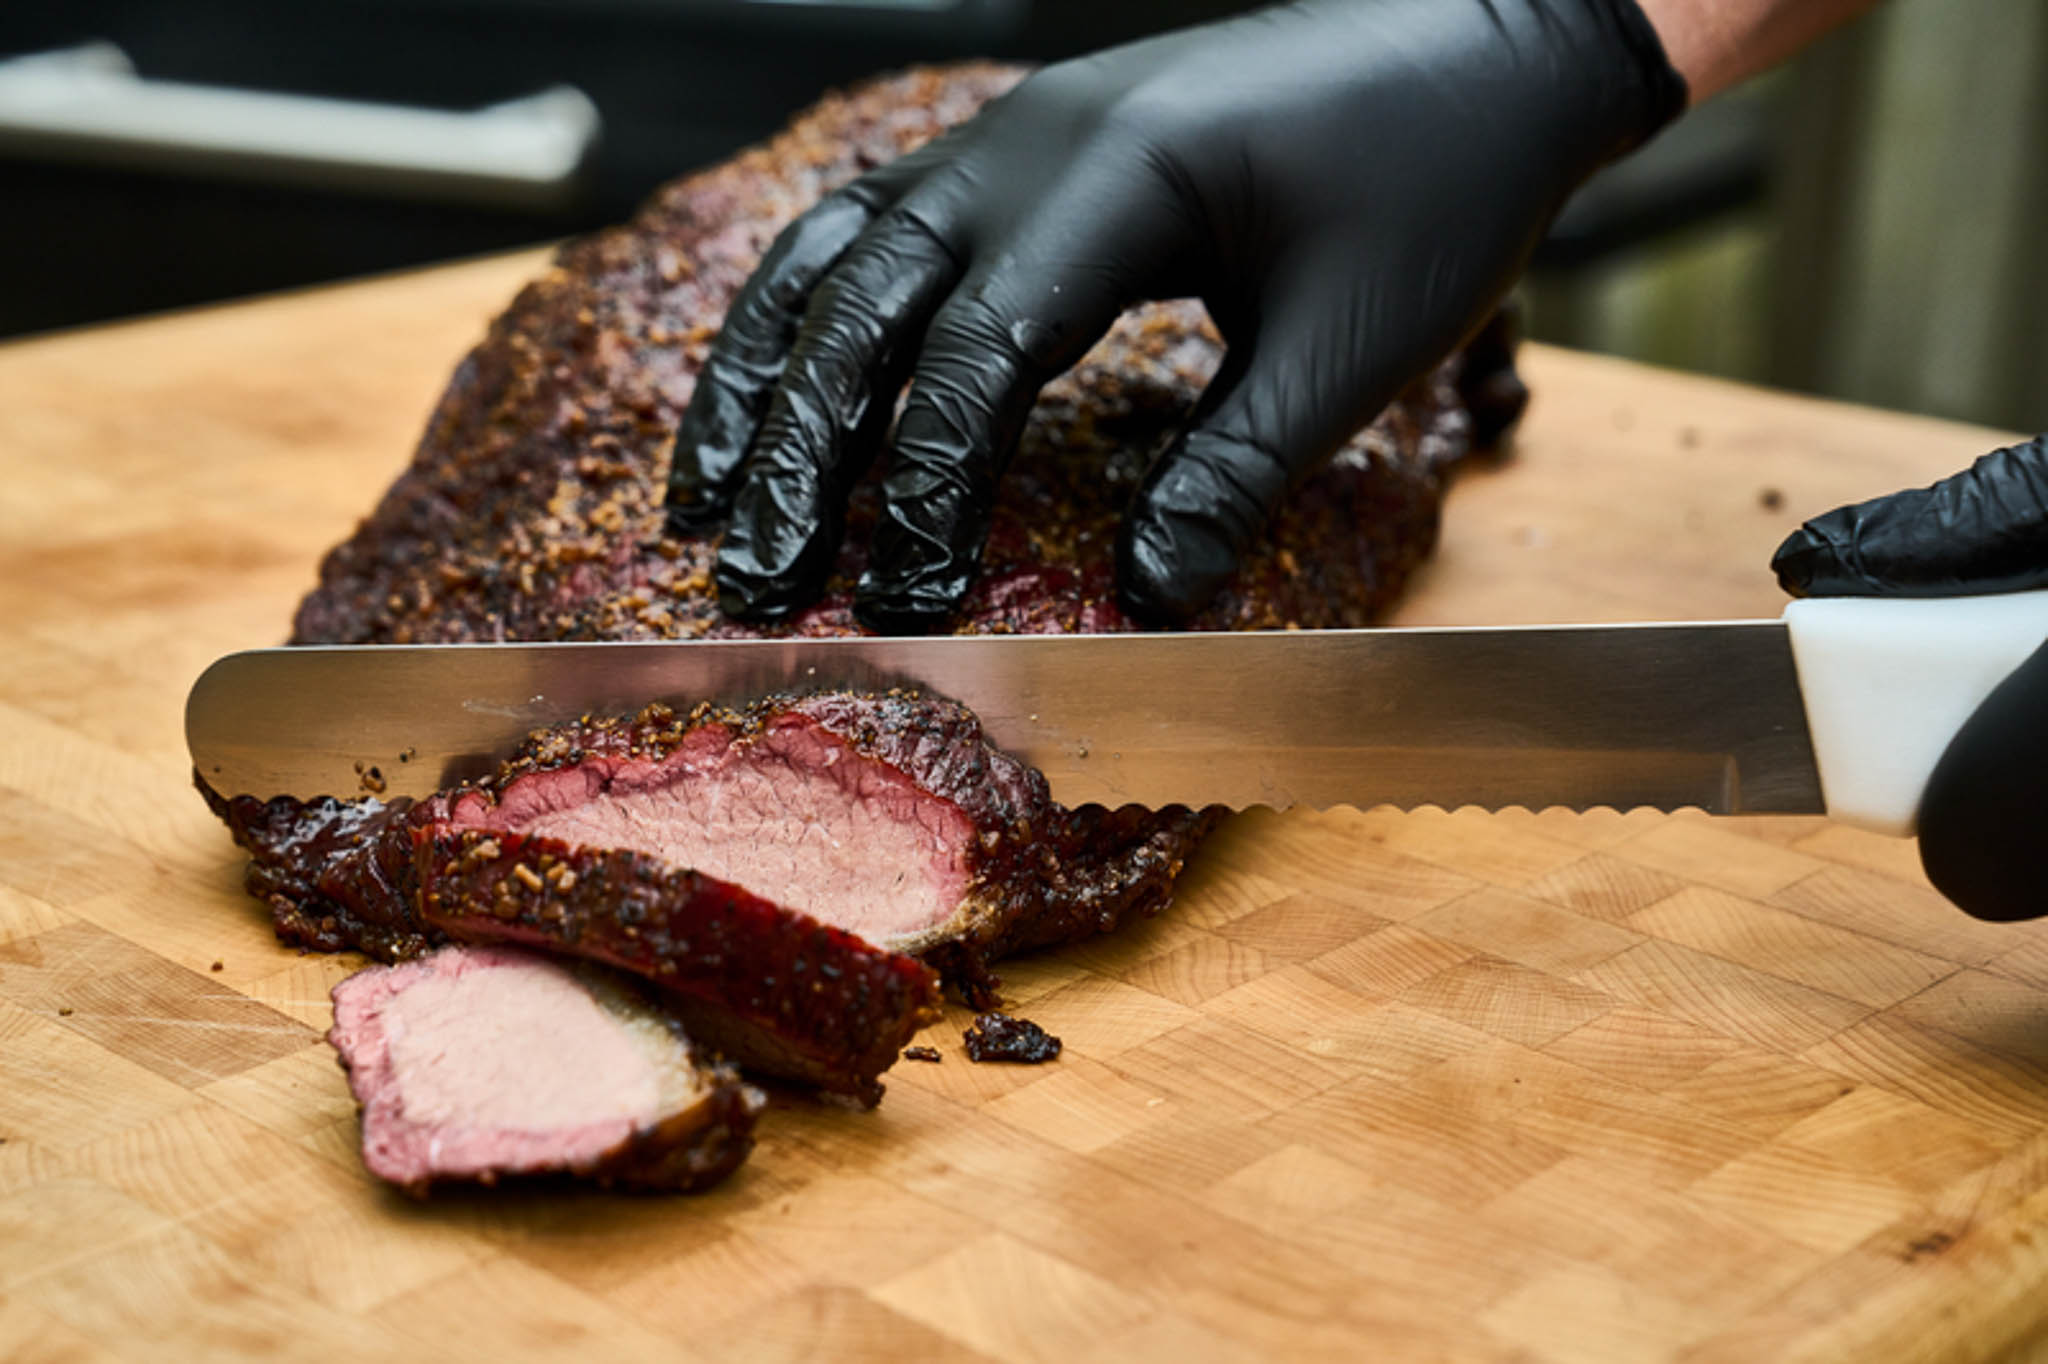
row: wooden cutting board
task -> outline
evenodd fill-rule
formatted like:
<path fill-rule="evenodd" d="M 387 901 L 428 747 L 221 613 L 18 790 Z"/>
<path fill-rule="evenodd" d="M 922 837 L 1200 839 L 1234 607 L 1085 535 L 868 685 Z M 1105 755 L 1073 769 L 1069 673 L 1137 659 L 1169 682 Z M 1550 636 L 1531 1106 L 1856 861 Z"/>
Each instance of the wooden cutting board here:
<path fill-rule="evenodd" d="M 0 1273 L 0 1359 L 271 1358 L 1027 1359 L 1886 1360 L 1979 1358 L 2023 1346 L 2048 1312 L 2048 926 L 1989 927 L 1950 910 L 1921 881 L 1912 847 L 1813 820 L 1421 811 L 1240 816 L 1205 848 L 1168 915 L 1108 941 L 1011 965 L 1011 997 L 1068 1044 L 1059 1063 L 1029 1070 L 968 1065 L 954 1016 L 928 1036 L 945 1060 L 896 1067 L 885 1104 L 867 1115 L 790 1099 L 767 1114 L 754 1160 L 718 1192 L 687 1200 L 512 1189 L 408 1203 L 361 1173 L 351 1101 L 326 1045 L 327 989 L 356 963 L 283 951 L 238 886 L 240 860 L 189 788 L 178 722 L 187 685 L 216 654 L 277 641 L 317 561 L 400 467 L 454 358 L 539 261 L 526 255 L 0 349 Z M 1445 545 L 1401 614 L 1411 624 L 1775 614 L 1767 551 L 1804 514 L 1951 471 L 1995 442 L 1992 434 L 1531 349 L 1525 366 L 1538 397 L 1511 459 L 1468 471 L 1452 499 Z"/>

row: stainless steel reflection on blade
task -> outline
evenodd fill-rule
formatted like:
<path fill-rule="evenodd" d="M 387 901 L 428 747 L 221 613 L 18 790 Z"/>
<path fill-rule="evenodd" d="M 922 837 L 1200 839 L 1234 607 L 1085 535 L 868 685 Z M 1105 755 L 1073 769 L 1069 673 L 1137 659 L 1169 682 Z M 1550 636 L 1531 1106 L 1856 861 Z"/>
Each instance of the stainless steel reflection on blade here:
<path fill-rule="evenodd" d="M 198 774 L 223 795 L 419 795 L 488 770 L 531 729 L 588 714 L 630 713 L 657 699 L 680 710 L 791 691 L 915 687 L 969 705 L 995 744 L 1041 769 L 1063 804 L 1272 806 L 1699 807 L 1714 813 L 1820 812 L 1823 803 L 1787 633 L 1778 621 L 1110 636 L 1022 636 L 583 644 L 315 647 L 253 651 L 218 660 L 197 683 L 187 704 L 187 737 Z"/>

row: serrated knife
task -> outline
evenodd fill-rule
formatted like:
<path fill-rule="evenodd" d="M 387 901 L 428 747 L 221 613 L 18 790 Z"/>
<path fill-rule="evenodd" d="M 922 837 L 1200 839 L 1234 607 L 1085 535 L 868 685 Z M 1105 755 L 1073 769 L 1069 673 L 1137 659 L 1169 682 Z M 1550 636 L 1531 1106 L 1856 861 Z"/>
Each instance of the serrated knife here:
<path fill-rule="evenodd" d="M 1061 803 L 1166 806 L 1698 807 L 1712 813 L 1821 813 L 1893 833 L 1910 833 L 1920 790 L 1944 745 L 1980 700 L 2048 636 L 2048 592 L 1941 601 L 1824 600 L 1792 603 L 1782 620 L 1201 634 L 891 638 L 655 643 L 306 647 L 237 652 L 212 664 L 188 697 L 186 735 L 197 773 L 223 795 L 420 795 L 488 770 L 532 729 L 593 713 L 629 713 L 656 699 L 679 709 L 788 691 L 913 687 L 967 704 L 996 744 L 1041 769 Z"/>

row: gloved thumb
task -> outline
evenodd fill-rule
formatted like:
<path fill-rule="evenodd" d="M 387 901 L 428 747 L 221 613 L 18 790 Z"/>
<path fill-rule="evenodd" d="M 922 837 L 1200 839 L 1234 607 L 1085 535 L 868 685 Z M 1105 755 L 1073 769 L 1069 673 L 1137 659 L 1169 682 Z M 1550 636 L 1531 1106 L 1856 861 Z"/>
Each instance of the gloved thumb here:
<path fill-rule="evenodd" d="M 1837 509 L 1805 523 L 1779 546 L 1771 563 L 1785 589 L 1795 595 L 1835 595 L 1933 597 L 2003 592 L 2048 586 L 2048 435 L 1989 453 L 1964 470 L 1937 483 Z"/>
<path fill-rule="evenodd" d="M 1934 769 L 1922 798 L 1918 829 L 1922 864 L 1932 884 L 1953 902 L 1977 918 L 1998 921 L 2036 918 L 2048 913 L 2048 859 L 2040 854 L 2042 814 L 2048 807 L 2048 645 L 2044 645 L 1997 687 L 1955 736 Z"/>
<path fill-rule="evenodd" d="M 1987 594 L 2048 586 L 2048 437 L 1993 451 L 1963 471 L 1932 485 L 1837 509 L 1806 523 L 1782 544 L 1772 560 L 1782 585 L 1793 594 L 1923 597 Z M 2048 862 L 2037 853 L 2042 809 L 2048 804 L 2048 646 L 2043 646 L 1997 688 L 1951 740 L 1922 794 L 1918 816 L 1920 857 L 1930 880 L 1948 899 L 1978 918 L 2007 921 L 2048 914 Z"/>

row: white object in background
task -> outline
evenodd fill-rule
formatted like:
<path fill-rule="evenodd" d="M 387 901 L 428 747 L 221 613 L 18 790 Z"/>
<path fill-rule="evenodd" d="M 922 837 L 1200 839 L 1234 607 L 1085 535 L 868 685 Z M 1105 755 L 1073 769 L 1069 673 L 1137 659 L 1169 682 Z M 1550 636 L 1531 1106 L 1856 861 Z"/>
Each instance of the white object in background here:
<path fill-rule="evenodd" d="M 180 170 L 533 207 L 559 202 L 573 193 L 579 171 L 599 138 L 601 116 L 587 95 L 566 85 L 474 111 L 459 112 L 142 79 L 119 47 L 97 41 L 66 50 L 0 60 L 0 152 L 160 171 Z"/>
<path fill-rule="evenodd" d="M 1820 598 L 1795 601 L 1784 611 L 1829 817 L 1901 837 L 1914 832 L 1920 800 L 1935 765 L 1958 730 L 1990 692 L 2048 638 L 2048 590 L 1942 599 Z"/>

